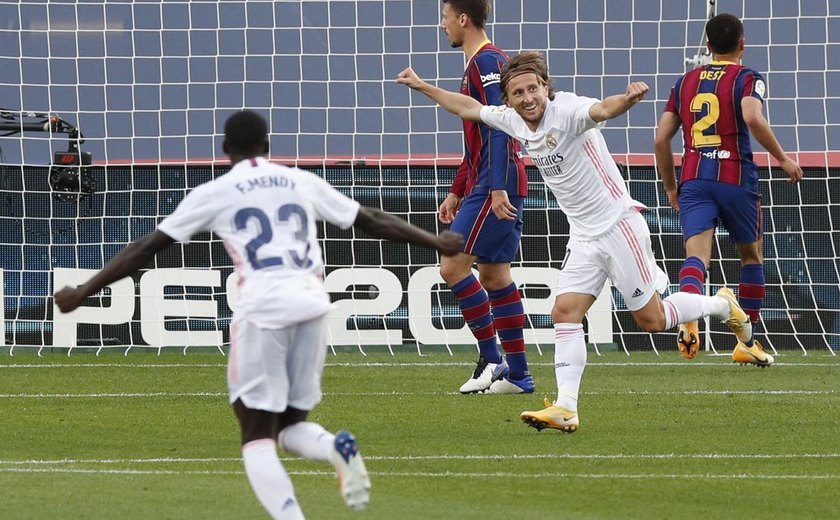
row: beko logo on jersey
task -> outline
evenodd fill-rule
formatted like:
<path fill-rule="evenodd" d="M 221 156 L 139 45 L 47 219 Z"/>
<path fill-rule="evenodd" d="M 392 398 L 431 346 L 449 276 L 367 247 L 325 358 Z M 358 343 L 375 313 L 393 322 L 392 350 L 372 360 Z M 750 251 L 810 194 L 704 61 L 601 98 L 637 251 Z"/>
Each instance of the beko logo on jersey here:
<path fill-rule="evenodd" d="M 496 72 L 492 72 L 485 75 L 480 75 L 480 79 L 483 86 L 487 86 L 491 84 L 500 82 L 501 74 Z"/>

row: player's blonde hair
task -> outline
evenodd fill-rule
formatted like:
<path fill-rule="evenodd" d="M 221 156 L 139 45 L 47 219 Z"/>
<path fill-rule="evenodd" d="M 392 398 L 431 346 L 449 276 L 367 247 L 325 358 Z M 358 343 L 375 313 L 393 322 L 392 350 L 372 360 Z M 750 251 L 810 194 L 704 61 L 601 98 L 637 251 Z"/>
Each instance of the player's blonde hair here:
<path fill-rule="evenodd" d="M 549 75 L 547 65 L 541 53 L 534 51 L 527 51 L 519 54 L 510 59 L 503 67 L 501 71 L 501 75 L 500 86 L 502 94 L 502 100 L 507 102 L 507 87 L 511 79 L 522 74 L 531 73 L 535 74 L 541 83 L 547 87 L 549 100 L 554 98 L 554 89 L 552 81 Z"/>

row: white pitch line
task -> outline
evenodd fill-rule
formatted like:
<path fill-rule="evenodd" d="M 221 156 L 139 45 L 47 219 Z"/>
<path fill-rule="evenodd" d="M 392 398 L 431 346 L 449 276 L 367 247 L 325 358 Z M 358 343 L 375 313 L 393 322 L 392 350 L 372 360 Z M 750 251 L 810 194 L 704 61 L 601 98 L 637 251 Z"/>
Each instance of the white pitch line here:
<path fill-rule="evenodd" d="M 0 460 L 0 465 L 50 465 L 73 464 L 140 464 L 177 463 L 181 464 L 188 463 L 241 462 L 241 457 L 229 457 L 227 458 L 154 458 L 138 459 L 139 458 L 130 459 L 35 459 L 15 461 L 13 460 Z"/>
<path fill-rule="evenodd" d="M 45 363 L 41 364 L 0 364 L 0 369 L 5 368 L 92 368 L 106 367 L 127 368 L 221 368 L 227 367 L 225 363 L 211 364 L 174 363 L 154 364 L 109 363 Z"/>
<path fill-rule="evenodd" d="M 4 468 L 0 467 L 0 473 L 49 473 L 72 474 L 115 474 L 138 475 L 238 475 L 243 473 L 243 471 L 222 470 L 146 470 L 120 469 L 94 469 L 72 468 Z"/>
<path fill-rule="evenodd" d="M 212 364 L 170 363 L 156 364 L 140 363 L 136 364 L 128 363 L 82 363 L 4 364 L 0 363 L 0 369 L 25 368 L 100 368 L 104 367 L 117 368 L 225 368 L 225 363 Z M 367 362 L 355 363 L 345 362 L 331 363 L 327 362 L 325 366 L 330 367 L 357 368 L 383 368 L 438 367 L 456 367 L 473 366 L 475 363 L 461 362 Z M 720 362 L 669 362 L 665 361 L 649 362 L 609 362 L 589 361 L 587 367 L 691 367 L 728 367 L 739 368 L 739 364 Z M 816 363 L 806 362 L 798 363 L 775 362 L 773 366 L 837 367 L 840 363 L 834 362 Z M 554 366 L 553 362 L 530 362 L 534 366 Z"/>
<path fill-rule="evenodd" d="M 655 454 L 530 454 L 501 456 L 495 455 L 441 455 L 397 456 L 364 456 L 365 460 L 386 460 L 403 461 L 426 460 L 531 460 L 538 459 L 577 460 L 624 460 L 633 459 L 648 460 L 652 459 L 665 460 L 703 459 L 710 460 L 740 460 L 744 459 L 763 460 L 788 459 L 827 459 L 840 458 L 840 453 L 821 454 L 817 453 L 803 454 L 721 454 L 717 453 L 695 454 L 677 454 L 673 453 Z"/>
<path fill-rule="evenodd" d="M 658 362 L 611 362 L 589 361 L 586 366 L 591 367 L 605 366 L 610 367 L 722 367 L 744 368 L 736 363 L 728 362 L 670 362 L 664 361 Z M 326 367 L 363 368 L 394 367 L 432 367 L 455 366 L 459 367 L 466 366 L 474 366 L 474 363 L 452 362 L 369 362 L 358 363 L 343 362 L 339 363 L 326 363 Z M 773 366 L 801 366 L 834 367 L 840 365 L 836 362 L 816 363 L 805 362 L 801 363 L 774 362 Z M 529 362 L 531 366 L 554 366 L 553 362 Z"/>
<path fill-rule="evenodd" d="M 53 399 L 128 398 L 181 397 L 217 397 L 228 396 L 227 392 L 157 392 L 139 393 L 122 392 L 118 393 L 26 393 L 0 394 L 0 399 Z M 834 390 L 696 390 L 674 391 L 644 391 L 629 390 L 612 392 L 596 391 L 583 391 L 581 395 L 832 395 L 838 392 Z M 458 392 L 410 392 L 386 391 L 384 392 L 324 392 L 323 396 L 378 397 L 405 396 L 451 396 L 462 395 Z M 484 399 L 483 394 L 475 399 Z"/>
<path fill-rule="evenodd" d="M 840 480 L 840 474 L 753 474 L 749 473 L 731 474 L 625 474 L 593 473 L 531 473 L 497 472 L 488 473 L 443 471 L 443 472 L 373 472 L 369 475 L 376 477 L 440 478 L 579 478 L 608 480 L 613 479 L 651 479 L 734 480 Z M 178 470 L 82 469 L 48 468 L 0 468 L 0 473 L 50 473 L 73 474 L 102 474 L 111 475 L 116 474 L 139 475 L 242 475 L 244 471 L 218 470 Z M 334 471 L 287 471 L 291 476 L 317 476 L 334 477 Z"/>
<path fill-rule="evenodd" d="M 582 391 L 581 395 L 733 395 L 829 395 L 838 393 L 834 390 L 697 390 L 675 391 L 643 391 L 627 390 L 614 392 L 594 391 Z M 432 391 L 426 392 L 409 392 L 387 391 L 385 392 L 324 392 L 324 396 L 403 396 L 422 395 L 426 396 L 445 395 L 463 395 L 459 392 L 436 392 Z M 482 396 L 491 394 L 475 394 Z M 485 397 L 476 397 L 480 400 Z"/>
<path fill-rule="evenodd" d="M 731 394 L 746 395 L 827 395 L 837 393 L 833 390 L 697 390 L 675 391 L 639 391 L 627 390 L 629 391 L 605 392 L 582 392 L 582 394 L 599 395 L 727 395 Z"/>
<path fill-rule="evenodd" d="M 635 454 L 618 453 L 606 454 L 570 454 L 553 453 L 549 454 L 530 454 L 490 455 L 476 454 L 402 455 L 398 456 L 380 455 L 365 455 L 365 461 L 425 461 L 444 460 L 459 461 L 482 460 L 786 460 L 809 459 L 840 459 L 840 453 L 768 454 L 749 454 L 705 453 L 691 454 L 669 453 Z M 181 464 L 204 463 L 239 463 L 242 459 L 238 457 L 218 458 L 158 458 L 108 459 L 58 459 L 0 460 L 0 466 L 21 466 L 32 465 L 37 466 L 85 464 Z M 289 460 L 304 460 L 297 457 L 290 457 Z"/>
<path fill-rule="evenodd" d="M 27 394 L 23 393 L 15 394 L 0 394 L 0 398 L 47 398 L 51 399 L 56 398 L 139 398 L 162 397 L 213 397 L 228 396 L 227 392 L 153 392 L 149 393 L 90 393 L 86 394 L 78 393 L 74 394 L 68 393 L 57 393 L 53 394 L 47 393 Z"/>
<path fill-rule="evenodd" d="M 444 471 L 446 472 L 371 472 L 373 476 L 394 477 L 405 477 L 414 478 L 421 477 L 488 478 L 577 478 L 600 479 L 681 479 L 717 479 L 721 480 L 738 479 L 785 480 L 840 480 L 840 474 L 819 474 L 809 475 L 783 474 L 773 475 L 742 473 L 738 474 L 613 474 L 605 473 L 601 474 L 583 473 L 517 473 L 513 472 L 471 473 Z"/>

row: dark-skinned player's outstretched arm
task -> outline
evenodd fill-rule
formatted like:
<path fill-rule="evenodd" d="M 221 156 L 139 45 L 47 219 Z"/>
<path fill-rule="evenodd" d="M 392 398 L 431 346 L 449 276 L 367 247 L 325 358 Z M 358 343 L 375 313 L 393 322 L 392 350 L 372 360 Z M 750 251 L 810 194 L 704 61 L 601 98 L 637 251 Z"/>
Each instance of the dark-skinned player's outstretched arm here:
<path fill-rule="evenodd" d="M 86 283 L 76 288 L 66 287 L 55 293 L 55 303 L 62 312 L 69 312 L 79 307 L 84 300 L 114 282 L 130 275 L 150 262 L 156 253 L 171 245 L 174 241 L 171 237 L 160 231 L 154 231 L 143 238 L 130 244 L 117 255 Z M 436 235 L 416 227 L 397 217 L 377 209 L 362 206 L 353 225 L 374 237 L 399 242 L 408 242 L 437 250 L 443 255 L 454 255 L 460 251 L 464 240 L 462 235 L 448 231 Z"/>

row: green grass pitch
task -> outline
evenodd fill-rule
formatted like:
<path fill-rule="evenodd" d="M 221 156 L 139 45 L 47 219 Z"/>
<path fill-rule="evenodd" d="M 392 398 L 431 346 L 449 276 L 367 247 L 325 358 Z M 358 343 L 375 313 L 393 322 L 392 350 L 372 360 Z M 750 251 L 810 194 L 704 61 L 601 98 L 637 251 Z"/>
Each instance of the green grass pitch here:
<path fill-rule="evenodd" d="M 573 434 L 527 428 L 517 417 L 522 410 L 542 408 L 542 395 L 554 396 L 553 355 L 530 355 L 538 392 L 528 396 L 457 395 L 457 389 L 471 371 L 473 354 L 341 354 L 329 357 L 324 379 L 325 399 L 309 417 L 331 430 L 349 429 L 357 435 L 373 481 L 372 501 L 365 513 L 350 513 L 340 498 L 330 467 L 282 455 L 307 518 L 320 519 L 704 518 L 838 518 L 837 498 L 840 472 L 840 359 L 827 354 L 777 356 L 777 365 L 767 369 L 733 365 L 726 358 L 701 355 L 691 363 L 674 354 L 591 355 L 584 378 L 580 406 L 581 428 Z M 234 519 L 267 517 L 249 488 L 239 457 L 238 428 L 226 400 L 224 357 L 218 354 L 36 355 L 0 355 L 0 481 L 2 518 Z"/>

